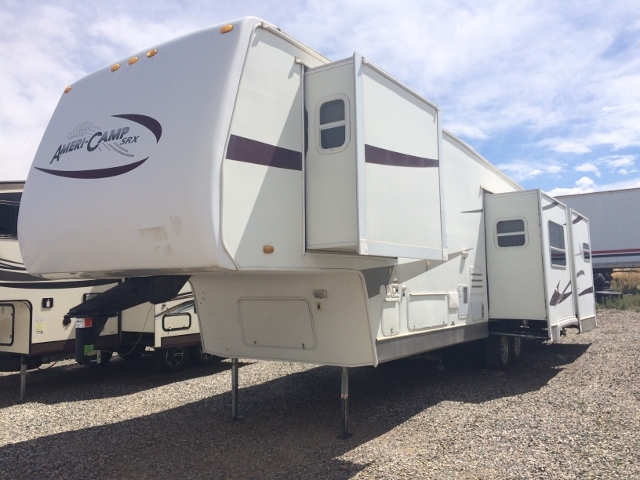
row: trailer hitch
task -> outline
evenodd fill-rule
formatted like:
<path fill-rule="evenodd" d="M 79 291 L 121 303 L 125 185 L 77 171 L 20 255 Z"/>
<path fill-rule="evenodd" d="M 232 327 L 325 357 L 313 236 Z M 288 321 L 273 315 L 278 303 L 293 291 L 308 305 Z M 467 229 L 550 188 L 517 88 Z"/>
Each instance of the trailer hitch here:
<path fill-rule="evenodd" d="M 151 277 L 129 278 L 116 286 L 85 301 L 70 310 L 64 321 L 75 320 L 76 337 L 75 344 L 75 359 L 79 364 L 100 363 L 100 353 L 95 348 L 95 342 L 109 318 L 117 316 L 120 312 L 146 302 L 157 304 L 169 301 L 176 296 L 188 280 L 190 276 L 157 276 Z"/>

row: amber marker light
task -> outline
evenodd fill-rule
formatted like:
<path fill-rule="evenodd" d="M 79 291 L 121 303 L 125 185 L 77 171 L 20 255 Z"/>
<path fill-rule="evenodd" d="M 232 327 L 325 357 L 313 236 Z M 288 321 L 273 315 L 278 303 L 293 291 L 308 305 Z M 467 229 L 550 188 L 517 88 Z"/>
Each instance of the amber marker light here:
<path fill-rule="evenodd" d="M 114 72 L 120 68 L 120 64 L 114 64 L 111 68 L 111 72 Z"/>
<path fill-rule="evenodd" d="M 128 62 L 129 65 L 133 65 L 134 64 L 138 61 L 138 57 L 132 57 Z"/>
<path fill-rule="evenodd" d="M 275 250 L 273 246 L 269 245 L 264 245 L 263 250 L 263 251 L 265 254 L 269 254 L 274 253 Z"/>
<path fill-rule="evenodd" d="M 232 31 L 234 27 L 232 27 L 234 26 L 229 24 L 224 26 L 220 29 L 220 33 L 223 34 L 228 33 Z"/>
<path fill-rule="evenodd" d="M 72 88 L 71 86 L 67 86 L 64 90 L 64 92 L 65 94 L 69 92 Z"/>
<path fill-rule="evenodd" d="M 153 49 L 146 53 L 147 58 L 150 58 L 154 56 L 158 53 L 158 51 L 157 49 Z"/>

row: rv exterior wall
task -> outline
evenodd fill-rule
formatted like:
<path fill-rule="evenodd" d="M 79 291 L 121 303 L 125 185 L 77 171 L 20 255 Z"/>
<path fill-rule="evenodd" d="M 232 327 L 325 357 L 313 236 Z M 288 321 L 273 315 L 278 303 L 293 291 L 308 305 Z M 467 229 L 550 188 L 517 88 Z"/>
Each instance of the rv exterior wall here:
<path fill-rule="evenodd" d="M 595 298 L 593 276 L 593 262 L 592 258 L 589 221 L 586 217 L 576 211 L 570 210 L 569 237 L 571 244 L 571 258 L 573 259 L 575 266 L 573 270 L 573 298 L 575 311 L 580 323 L 581 331 L 588 331 L 596 327 L 596 317 Z"/>
<path fill-rule="evenodd" d="M 368 316 L 364 279 L 358 272 L 330 271 L 281 274 L 211 274 L 192 277 L 193 292 L 208 292 L 204 296 L 197 295 L 198 313 L 202 321 L 202 339 L 206 351 L 222 356 L 278 360 L 284 358 L 294 361 L 345 366 L 373 365 L 377 364 L 373 335 Z M 326 292 L 326 295 L 313 292 Z"/>
<path fill-rule="evenodd" d="M 309 71 L 305 78 L 305 102 L 309 117 L 308 140 L 309 148 L 306 153 L 305 175 L 306 187 L 306 238 L 307 248 L 311 250 L 322 249 L 358 253 L 357 169 L 356 160 L 357 134 L 355 127 L 355 115 L 356 109 L 353 72 L 354 66 L 352 58 L 345 61 L 337 62 L 329 66 Z M 338 148 L 322 148 L 320 124 L 320 112 L 323 106 L 332 101 L 343 102 L 345 122 L 345 143 Z"/>
<path fill-rule="evenodd" d="M 487 230 L 487 254 L 489 282 L 489 314 L 491 319 L 531 319 L 546 320 L 548 315 L 545 288 L 545 279 L 543 267 L 543 254 L 539 199 L 538 190 L 519 193 L 496 195 L 485 195 L 485 210 Z M 525 241 L 523 245 L 500 247 L 498 237 L 498 222 L 521 221 L 524 227 Z"/>
<path fill-rule="evenodd" d="M 220 236 L 220 168 L 239 78 L 249 40 L 258 20 L 249 18 L 236 23 L 232 32 L 222 34 L 214 27 L 156 47 L 158 53 L 147 59 L 146 50 L 137 55 L 141 60 L 113 71 L 108 66 L 75 83 L 70 92 L 62 96 L 38 150 L 26 184 L 19 223 L 21 247 L 29 271 L 53 277 L 74 275 L 90 277 L 146 275 L 165 272 L 236 268 L 222 247 Z"/>
<path fill-rule="evenodd" d="M 359 175 L 363 177 L 364 192 L 359 195 L 359 208 L 364 221 L 360 223 L 360 237 L 368 243 L 369 254 L 384 254 L 386 248 L 391 256 L 439 260 L 443 259 L 442 242 L 444 225 L 440 210 L 442 193 L 440 189 L 439 112 L 433 105 L 416 96 L 401 84 L 392 81 L 368 64 L 356 65 L 357 84 L 361 87 L 356 93 L 362 95 L 355 100 L 362 103 L 363 125 L 359 125 L 358 140 L 364 144 L 358 153 L 365 158 L 358 158 Z"/>

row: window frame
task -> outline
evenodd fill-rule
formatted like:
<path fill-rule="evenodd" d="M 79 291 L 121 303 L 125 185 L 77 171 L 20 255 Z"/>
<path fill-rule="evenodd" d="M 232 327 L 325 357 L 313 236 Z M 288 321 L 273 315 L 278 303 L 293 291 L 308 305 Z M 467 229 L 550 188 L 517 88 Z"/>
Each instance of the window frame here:
<path fill-rule="evenodd" d="M 351 139 L 350 130 L 350 103 L 348 97 L 343 94 L 335 94 L 323 98 L 318 102 L 315 115 L 316 121 L 316 148 L 319 153 L 328 155 L 340 152 L 346 149 L 349 144 Z M 340 99 L 344 104 L 344 120 L 336 121 L 320 125 L 320 115 L 321 107 L 326 103 Z M 322 147 L 322 131 L 343 126 L 345 129 L 345 139 L 342 145 L 335 147 L 326 149 Z"/>
<path fill-rule="evenodd" d="M 528 245 L 529 236 L 528 233 L 528 225 L 526 219 L 523 217 L 509 217 L 507 218 L 502 218 L 497 220 L 494 227 L 494 241 L 496 248 L 501 249 L 509 249 L 526 248 Z M 498 225 L 503 222 L 516 221 L 522 221 L 523 225 L 523 230 L 521 231 L 502 233 L 498 233 Z M 499 241 L 500 237 L 514 236 L 516 235 L 524 235 L 524 242 L 522 245 L 500 246 Z"/>
<path fill-rule="evenodd" d="M 568 261 L 567 256 L 567 237 L 564 226 L 551 220 L 548 220 L 547 225 L 547 231 L 549 243 L 549 254 L 550 266 L 553 268 L 566 270 Z M 562 249 L 556 246 L 552 246 L 551 235 L 551 224 L 555 225 L 561 228 L 562 234 L 562 241 L 564 248 Z M 554 257 L 554 252 L 563 252 L 564 264 L 554 263 L 553 259 Z"/>

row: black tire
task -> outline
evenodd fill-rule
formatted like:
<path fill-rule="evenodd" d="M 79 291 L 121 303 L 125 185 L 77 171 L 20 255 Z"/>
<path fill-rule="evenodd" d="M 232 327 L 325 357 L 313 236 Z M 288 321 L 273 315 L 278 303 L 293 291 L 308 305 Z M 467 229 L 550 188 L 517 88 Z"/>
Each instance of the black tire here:
<path fill-rule="evenodd" d="M 160 348 L 156 348 L 154 356 L 156 367 L 161 371 L 169 373 L 180 371 L 186 367 L 189 361 L 189 353 L 187 347 L 178 346 L 180 347 Z"/>
<path fill-rule="evenodd" d="M 511 362 L 512 352 L 512 344 L 509 340 L 509 337 L 502 335 L 492 335 L 486 340 L 485 347 L 485 356 L 487 367 L 492 370 L 507 370 Z"/>
<path fill-rule="evenodd" d="M 218 363 L 221 359 L 221 357 L 209 354 L 203 352 L 201 343 L 191 347 L 190 351 L 192 359 L 196 365 L 209 365 L 214 363 Z"/>
<path fill-rule="evenodd" d="M 139 359 L 144 353 L 147 347 L 143 344 L 138 343 L 134 346 L 129 345 L 119 348 L 117 352 L 120 357 L 128 361 L 135 361 Z"/>
<path fill-rule="evenodd" d="M 513 364 L 518 363 L 522 357 L 524 346 L 524 342 L 522 337 L 511 337 L 511 360 Z"/>

